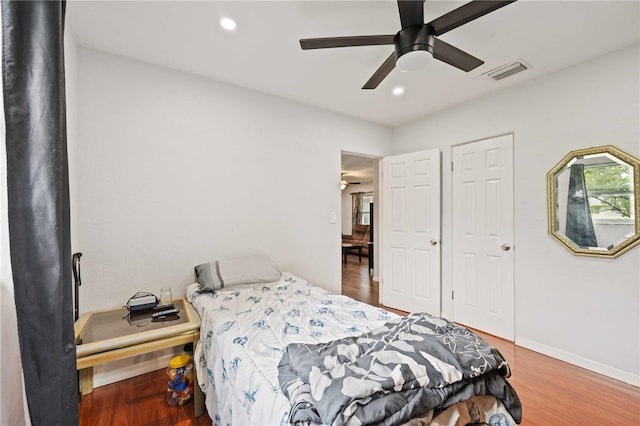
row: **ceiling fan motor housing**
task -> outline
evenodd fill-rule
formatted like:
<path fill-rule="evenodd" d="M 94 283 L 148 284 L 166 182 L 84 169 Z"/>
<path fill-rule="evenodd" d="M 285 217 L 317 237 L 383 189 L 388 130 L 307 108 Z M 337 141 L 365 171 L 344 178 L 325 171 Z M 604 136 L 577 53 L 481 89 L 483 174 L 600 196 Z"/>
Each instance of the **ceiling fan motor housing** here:
<path fill-rule="evenodd" d="M 434 36 L 432 31 L 429 26 L 425 24 L 426 25 L 417 25 L 408 27 L 399 31 L 394 37 L 395 55 L 397 61 L 402 56 L 411 51 L 423 50 L 433 54 Z"/>

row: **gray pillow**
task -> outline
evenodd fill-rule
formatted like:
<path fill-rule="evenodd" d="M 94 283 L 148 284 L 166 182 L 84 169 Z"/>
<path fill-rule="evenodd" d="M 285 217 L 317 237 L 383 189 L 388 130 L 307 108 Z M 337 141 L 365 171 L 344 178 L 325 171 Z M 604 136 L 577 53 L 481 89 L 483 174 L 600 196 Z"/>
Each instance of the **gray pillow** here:
<path fill-rule="evenodd" d="M 210 262 L 195 266 L 195 271 L 198 283 L 203 287 L 211 290 L 215 290 L 230 286 L 241 284 L 274 282 L 279 281 L 282 275 L 274 262 L 266 256 L 262 255 L 248 256 Z"/>

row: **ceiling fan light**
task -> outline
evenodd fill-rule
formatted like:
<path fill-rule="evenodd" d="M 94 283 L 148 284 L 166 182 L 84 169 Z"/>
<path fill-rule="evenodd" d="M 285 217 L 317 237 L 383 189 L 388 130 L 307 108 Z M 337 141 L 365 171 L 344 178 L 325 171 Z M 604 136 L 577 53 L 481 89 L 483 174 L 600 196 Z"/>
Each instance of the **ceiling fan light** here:
<path fill-rule="evenodd" d="M 394 37 L 394 50 L 396 59 L 395 66 L 402 71 L 414 71 L 425 67 L 431 60 L 435 38 L 427 25 L 414 25 L 399 31 Z"/>
<path fill-rule="evenodd" d="M 430 62 L 432 57 L 430 53 L 426 50 L 420 50 L 412 50 L 406 53 L 405 53 L 396 60 L 396 66 L 402 71 L 415 71 L 424 68 Z"/>

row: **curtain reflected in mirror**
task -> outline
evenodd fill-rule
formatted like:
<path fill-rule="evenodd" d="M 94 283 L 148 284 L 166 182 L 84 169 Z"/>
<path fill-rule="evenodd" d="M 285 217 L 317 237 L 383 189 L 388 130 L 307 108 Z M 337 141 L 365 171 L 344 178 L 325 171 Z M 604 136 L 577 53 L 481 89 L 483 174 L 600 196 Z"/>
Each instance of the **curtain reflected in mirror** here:
<path fill-rule="evenodd" d="M 596 247 L 598 246 L 594 229 L 589 200 L 589 192 L 586 184 L 584 170 L 584 164 L 574 164 L 569 167 L 570 173 L 569 178 L 567 204 L 566 233 L 567 237 L 580 247 Z"/>
<path fill-rule="evenodd" d="M 549 231 L 552 236 L 575 254 L 595 256 L 618 256 L 637 244 L 640 240 L 638 212 L 639 198 L 639 174 L 640 164 L 637 159 L 611 146 L 573 151 L 560 161 L 548 174 L 549 207 Z"/>

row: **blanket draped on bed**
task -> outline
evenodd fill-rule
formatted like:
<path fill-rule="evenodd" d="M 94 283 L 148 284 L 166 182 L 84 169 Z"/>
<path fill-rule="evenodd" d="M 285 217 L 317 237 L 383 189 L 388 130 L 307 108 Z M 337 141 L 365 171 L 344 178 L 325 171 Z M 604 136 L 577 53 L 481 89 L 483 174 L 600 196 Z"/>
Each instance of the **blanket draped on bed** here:
<path fill-rule="evenodd" d="M 288 345 L 278 367 L 280 386 L 292 405 L 289 421 L 293 423 L 307 422 L 327 424 L 397 424 L 425 414 L 433 409 L 441 410 L 475 395 L 493 395 L 501 401 L 518 424 L 521 418 L 521 406 L 517 395 L 505 378 L 510 376 L 509 366 L 499 351 L 469 330 L 428 314 L 413 314 L 407 317 L 397 319 L 370 333 L 322 344 L 295 343 Z"/>

